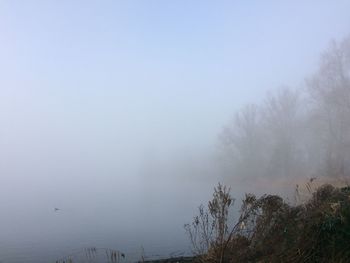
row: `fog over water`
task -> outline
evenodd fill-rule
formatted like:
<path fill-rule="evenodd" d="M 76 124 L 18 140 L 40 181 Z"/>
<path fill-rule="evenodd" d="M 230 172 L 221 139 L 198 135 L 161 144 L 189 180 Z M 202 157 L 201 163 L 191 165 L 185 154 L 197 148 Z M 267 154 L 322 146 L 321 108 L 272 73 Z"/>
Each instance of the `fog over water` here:
<path fill-rule="evenodd" d="M 320 55 L 332 39 L 341 39 L 350 33 L 350 1 L 290 1 L 284 4 L 277 1 L 223 1 L 219 2 L 201 1 L 50 1 L 0 1 L 0 258 L 0 262 L 49 262 L 70 253 L 75 249 L 91 246 L 112 248 L 138 254 L 143 245 L 146 254 L 168 254 L 175 251 L 190 251 L 183 225 L 191 220 L 199 204 L 207 202 L 216 183 L 220 181 L 230 182 L 233 196 L 238 197 L 248 189 L 259 189 L 259 185 L 243 186 L 233 180 L 220 162 L 221 155 L 218 137 L 223 127 L 243 104 L 259 101 L 269 91 L 284 85 L 303 87 L 304 78 L 316 70 Z"/>

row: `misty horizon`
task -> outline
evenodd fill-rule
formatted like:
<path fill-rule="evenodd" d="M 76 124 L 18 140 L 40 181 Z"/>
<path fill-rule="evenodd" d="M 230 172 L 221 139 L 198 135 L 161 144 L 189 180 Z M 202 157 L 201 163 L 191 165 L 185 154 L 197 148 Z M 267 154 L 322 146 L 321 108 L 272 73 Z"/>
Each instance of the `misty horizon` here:
<path fill-rule="evenodd" d="M 2 1 L 0 5 L 0 29 L 2 40 L 0 44 L 0 123 L 0 209 L 2 213 L 0 227 L 0 262 L 50 262 L 83 247 L 108 247 L 139 256 L 142 246 L 149 255 L 167 254 L 178 251 L 190 254 L 190 244 L 183 226 L 193 218 L 200 204 L 206 204 L 211 197 L 213 188 L 219 181 L 230 185 L 238 209 L 244 193 L 251 191 L 262 194 L 266 191 L 274 191 L 292 197 L 294 184 L 287 191 L 276 178 L 273 184 L 254 177 L 242 176 L 253 172 L 227 154 L 231 149 L 222 144 L 224 131 L 236 132 L 231 126 L 237 113 L 247 105 L 257 105 L 259 115 L 267 98 L 285 90 L 300 91 L 302 99 L 309 79 L 318 73 L 324 53 L 332 47 L 333 40 L 339 45 L 350 36 L 349 1 L 322 1 L 278 3 L 274 1 L 248 3 L 238 2 L 181 1 L 177 2 L 145 1 L 124 2 L 64 1 Z M 317 169 L 310 164 L 297 175 L 309 178 Z M 267 167 L 263 173 L 274 173 L 278 179 L 280 170 Z M 313 150 L 317 142 L 304 139 Z"/>

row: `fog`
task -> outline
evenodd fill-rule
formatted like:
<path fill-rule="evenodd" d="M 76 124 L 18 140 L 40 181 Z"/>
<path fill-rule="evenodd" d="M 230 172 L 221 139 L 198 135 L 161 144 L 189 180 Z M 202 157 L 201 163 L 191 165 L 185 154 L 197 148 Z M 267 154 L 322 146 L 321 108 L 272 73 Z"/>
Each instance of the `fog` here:
<path fill-rule="evenodd" d="M 232 195 L 238 198 L 246 191 L 262 192 L 266 189 L 259 180 L 246 179 L 243 175 L 248 172 L 234 162 L 222 138 L 224 131 L 229 131 L 236 112 L 246 105 L 254 103 L 265 105 L 266 93 L 278 94 L 286 85 L 295 90 L 306 90 L 305 79 L 317 73 L 320 66 L 320 54 L 328 48 L 332 39 L 341 42 L 350 32 L 349 1 L 295 1 L 283 4 L 273 1 L 247 3 L 228 1 L 217 3 L 206 1 L 135 1 L 129 2 L 101 1 L 1 1 L 0 6 L 0 151 L 0 262 L 49 262 L 68 254 L 73 250 L 90 246 L 114 248 L 138 257 L 143 246 L 146 255 L 159 254 L 165 255 L 175 251 L 190 252 L 189 243 L 182 225 L 191 220 L 199 204 L 207 202 L 217 182 L 223 181 L 231 186 Z M 302 176 L 311 176 L 310 167 Z"/>

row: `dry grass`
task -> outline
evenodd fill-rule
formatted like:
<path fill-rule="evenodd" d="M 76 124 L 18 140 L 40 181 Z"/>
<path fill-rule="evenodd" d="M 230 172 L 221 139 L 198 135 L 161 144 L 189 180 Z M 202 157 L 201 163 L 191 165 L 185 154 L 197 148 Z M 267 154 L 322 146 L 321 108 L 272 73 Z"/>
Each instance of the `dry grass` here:
<path fill-rule="evenodd" d="M 219 258 L 217 251 L 223 251 L 223 247 L 216 247 L 214 243 L 200 259 L 204 262 L 306 262 L 350 262 L 350 189 L 346 180 L 338 179 L 325 179 L 319 180 L 311 177 L 295 194 L 301 196 L 300 191 L 305 191 L 304 201 L 300 197 L 298 203 L 293 205 L 286 202 L 278 195 L 264 195 L 259 198 L 251 194 L 247 195 L 242 205 L 240 217 L 231 234 L 226 237 L 224 258 Z"/>

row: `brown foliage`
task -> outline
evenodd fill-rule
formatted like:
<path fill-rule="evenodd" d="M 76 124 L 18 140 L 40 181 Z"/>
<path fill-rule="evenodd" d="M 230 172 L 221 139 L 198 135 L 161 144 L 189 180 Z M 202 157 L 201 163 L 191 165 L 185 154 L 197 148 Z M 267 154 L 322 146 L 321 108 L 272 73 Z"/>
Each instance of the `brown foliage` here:
<path fill-rule="evenodd" d="M 247 194 L 242 204 L 241 215 L 224 242 L 213 244 L 207 252 L 202 257 L 202 261 L 209 262 L 312 262 L 350 262 L 350 187 L 337 188 L 330 185 L 323 185 L 314 192 L 311 199 L 304 204 L 295 206 L 287 204 L 281 197 L 274 195 L 265 195 L 259 198 L 251 194 Z"/>

